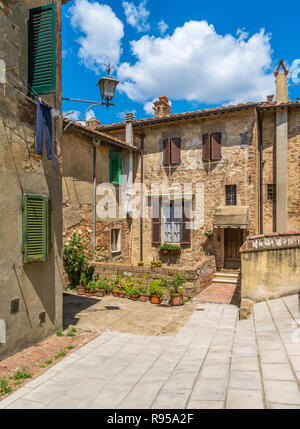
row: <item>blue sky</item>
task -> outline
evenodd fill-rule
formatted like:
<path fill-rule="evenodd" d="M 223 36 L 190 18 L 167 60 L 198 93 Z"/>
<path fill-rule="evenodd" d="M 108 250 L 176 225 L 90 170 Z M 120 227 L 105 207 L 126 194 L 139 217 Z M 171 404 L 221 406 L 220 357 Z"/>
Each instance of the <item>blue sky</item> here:
<path fill-rule="evenodd" d="M 231 103 L 265 100 L 266 96 L 275 92 L 273 72 L 280 59 L 284 59 L 291 71 L 290 84 L 300 83 L 299 20 L 300 5 L 298 0 L 291 0 L 283 7 L 277 6 L 278 2 L 273 0 L 243 2 L 234 0 L 207 2 L 188 0 L 155 0 L 141 1 L 105 0 L 74 0 L 63 7 L 63 97 L 99 100 L 99 90 L 96 86 L 97 80 L 105 74 L 102 65 L 109 60 L 114 64 L 114 74 L 120 81 L 114 100 L 117 106 L 107 110 L 103 107 L 93 108 L 94 114 L 103 124 L 122 121 L 126 111 L 133 111 L 136 118 L 153 116 L 151 108 L 153 100 L 162 94 L 171 98 L 172 113 L 175 113 Z M 64 102 L 63 111 L 75 111 L 73 118 L 82 119 L 87 104 Z M 290 86 L 289 94 L 292 100 L 300 96 L 300 86 Z"/>

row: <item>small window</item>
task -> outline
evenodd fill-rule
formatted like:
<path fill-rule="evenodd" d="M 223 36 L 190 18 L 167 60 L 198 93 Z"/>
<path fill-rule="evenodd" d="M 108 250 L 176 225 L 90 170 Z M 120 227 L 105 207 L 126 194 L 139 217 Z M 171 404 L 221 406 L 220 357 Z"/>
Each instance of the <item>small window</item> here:
<path fill-rule="evenodd" d="M 111 232 L 111 252 L 113 253 L 120 252 L 120 229 L 112 229 Z"/>
<path fill-rule="evenodd" d="M 272 202 L 276 201 L 276 186 L 273 184 L 268 184 L 267 187 L 267 199 L 268 201 L 272 201 Z"/>
<path fill-rule="evenodd" d="M 174 201 L 170 201 L 169 204 L 164 205 L 164 243 L 180 243 L 181 235 L 181 223 L 182 209 L 182 205 L 175 204 Z"/>
<path fill-rule="evenodd" d="M 26 263 L 42 261 L 47 261 L 50 257 L 52 245 L 52 241 L 51 237 L 52 233 L 51 220 L 51 202 L 47 197 L 35 195 L 25 195 L 23 199 L 23 262 Z"/>
<path fill-rule="evenodd" d="M 114 151 L 110 151 L 110 166 L 109 164 L 110 171 L 109 169 L 110 183 L 112 184 L 117 185 L 121 184 L 122 166 L 122 156 L 121 152 Z"/>
<path fill-rule="evenodd" d="M 226 185 L 226 205 L 237 205 L 236 192 L 236 185 Z"/>

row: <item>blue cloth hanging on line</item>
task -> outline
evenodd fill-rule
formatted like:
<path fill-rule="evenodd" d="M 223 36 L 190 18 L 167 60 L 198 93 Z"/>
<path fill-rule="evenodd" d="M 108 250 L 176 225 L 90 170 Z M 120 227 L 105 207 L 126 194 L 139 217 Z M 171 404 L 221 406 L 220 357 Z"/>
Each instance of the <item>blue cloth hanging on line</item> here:
<path fill-rule="evenodd" d="M 44 137 L 44 131 L 45 129 L 46 145 L 47 155 L 48 159 L 52 159 L 52 127 L 51 108 L 42 101 L 38 100 L 37 103 L 36 126 L 36 153 L 42 155 L 42 149 Z"/>

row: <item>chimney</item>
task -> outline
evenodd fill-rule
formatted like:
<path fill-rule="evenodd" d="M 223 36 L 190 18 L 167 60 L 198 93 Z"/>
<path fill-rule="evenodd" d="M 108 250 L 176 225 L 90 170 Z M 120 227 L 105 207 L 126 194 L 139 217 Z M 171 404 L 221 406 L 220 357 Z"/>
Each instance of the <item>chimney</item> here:
<path fill-rule="evenodd" d="M 97 127 L 101 126 L 101 122 L 95 117 L 94 117 L 90 118 L 90 119 L 86 121 L 86 128 L 90 129 L 91 130 L 96 130 Z"/>
<path fill-rule="evenodd" d="M 276 232 L 288 232 L 288 109 L 286 106 L 280 107 L 279 105 L 276 111 Z M 288 103 L 288 77 L 289 71 L 282 60 L 281 60 L 274 74 L 276 81 L 276 92 L 277 104 Z M 282 67 L 283 72 L 279 72 Z"/>
<path fill-rule="evenodd" d="M 267 103 L 272 104 L 274 103 L 274 95 L 268 95 L 267 98 Z"/>
<path fill-rule="evenodd" d="M 134 114 L 130 112 L 129 112 L 125 114 L 126 132 L 126 139 L 125 137 L 126 142 L 131 144 L 132 146 L 133 144 L 133 128 Z"/>
<path fill-rule="evenodd" d="M 276 98 L 277 104 L 286 103 L 288 102 L 288 79 L 289 71 L 286 67 L 283 60 L 281 60 L 275 72 L 274 71 L 274 75 L 276 79 Z M 282 68 L 284 72 L 280 72 L 280 68 Z"/>
<path fill-rule="evenodd" d="M 155 113 L 155 117 L 157 118 L 161 117 L 168 116 L 171 114 L 171 105 L 170 105 L 168 97 L 164 96 L 160 96 L 158 100 L 154 102 L 154 106 L 153 109 Z"/>

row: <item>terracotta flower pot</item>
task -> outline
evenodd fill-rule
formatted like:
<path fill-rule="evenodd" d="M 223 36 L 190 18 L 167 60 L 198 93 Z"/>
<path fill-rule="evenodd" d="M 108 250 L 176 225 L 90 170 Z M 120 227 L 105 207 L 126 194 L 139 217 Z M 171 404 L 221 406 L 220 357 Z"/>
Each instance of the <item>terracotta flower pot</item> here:
<path fill-rule="evenodd" d="M 123 291 L 119 291 L 118 294 L 119 298 L 124 298 L 125 297 L 125 293 Z"/>
<path fill-rule="evenodd" d="M 160 304 L 161 300 L 161 298 L 159 296 L 153 295 L 151 297 L 151 303 L 154 304 Z"/>
<path fill-rule="evenodd" d="M 76 289 L 77 291 L 77 295 L 81 295 L 81 296 L 86 294 L 86 287 L 84 286 L 77 286 Z"/>
<path fill-rule="evenodd" d="M 139 268 L 140 267 L 144 266 L 144 263 L 138 263 Z"/>
<path fill-rule="evenodd" d="M 148 298 L 148 295 L 146 294 L 141 294 L 139 298 L 140 298 L 140 301 L 145 302 L 147 302 Z"/>
<path fill-rule="evenodd" d="M 183 295 L 179 294 L 174 294 L 176 295 L 171 295 L 170 300 L 170 304 L 173 306 L 180 306 L 184 305 L 184 302 Z"/>
<path fill-rule="evenodd" d="M 95 296 L 96 292 L 97 291 L 86 291 L 86 296 Z"/>
<path fill-rule="evenodd" d="M 114 297 L 118 297 L 119 295 L 119 291 L 115 290 L 113 290 L 112 293 Z"/>
<path fill-rule="evenodd" d="M 139 299 L 139 295 L 130 295 L 129 298 L 134 301 L 137 301 Z"/>
<path fill-rule="evenodd" d="M 104 297 L 106 293 L 104 289 L 96 289 L 96 296 L 100 297 Z"/>
<path fill-rule="evenodd" d="M 170 252 L 167 250 L 163 250 L 164 255 L 165 254 L 168 254 Z"/>

